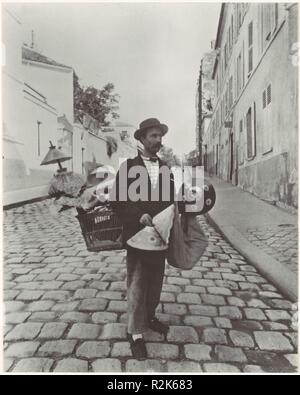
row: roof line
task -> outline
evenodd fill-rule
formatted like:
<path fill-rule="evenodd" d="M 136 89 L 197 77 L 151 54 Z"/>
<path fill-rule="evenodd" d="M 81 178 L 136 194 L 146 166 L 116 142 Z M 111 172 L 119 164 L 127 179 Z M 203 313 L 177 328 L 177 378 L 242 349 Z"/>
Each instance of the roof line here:
<path fill-rule="evenodd" d="M 221 31 L 221 27 L 224 14 L 226 3 L 222 3 L 219 19 L 218 26 L 217 36 L 216 38 L 215 49 L 216 49 L 220 46 L 218 45 L 219 43 Z"/>

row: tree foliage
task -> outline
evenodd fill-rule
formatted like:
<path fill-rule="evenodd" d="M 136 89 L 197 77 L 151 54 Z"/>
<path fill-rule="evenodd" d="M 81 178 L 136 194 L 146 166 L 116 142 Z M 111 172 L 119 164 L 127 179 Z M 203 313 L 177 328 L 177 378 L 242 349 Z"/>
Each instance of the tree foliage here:
<path fill-rule="evenodd" d="M 109 126 L 111 120 L 119 118 L 117 111 L 118 109 L 119 95 L 114 92 L 114 85 L 111 83 L 107 83 L 102 89 L 98 89 L 92 86 L 81 87 L 78 77 L 74 72 L 73 84 L 74 102 L 74 115 L 75 121 L 83 122 L 84 114 L 87 114 L 94 118 L 99 124 L 99 126 Z"/>

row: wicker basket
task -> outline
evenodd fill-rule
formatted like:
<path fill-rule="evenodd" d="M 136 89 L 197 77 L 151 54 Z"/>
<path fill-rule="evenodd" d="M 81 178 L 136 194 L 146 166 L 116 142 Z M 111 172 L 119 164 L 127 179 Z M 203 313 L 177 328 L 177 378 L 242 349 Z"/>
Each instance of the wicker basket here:
<path fill-rule="evenodd" d="M 87 247 L 88 251 L 92 251 L 94 252 L 106 250 L 118 250 L 123 249 L 123 228 L 122 224 L 115 213 L 109 207 L 102 207 L 96 210 L 82 214 L 78 214 L 77 218 L 80 224 L 81 228 Z"/>

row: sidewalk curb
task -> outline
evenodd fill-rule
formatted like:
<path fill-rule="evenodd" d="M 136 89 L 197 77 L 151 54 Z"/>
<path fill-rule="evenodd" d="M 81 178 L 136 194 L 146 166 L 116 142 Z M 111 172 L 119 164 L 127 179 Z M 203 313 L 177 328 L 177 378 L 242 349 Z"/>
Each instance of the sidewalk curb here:
<path fill-rule="evenodd" d="M 264 277 L 278 288 L 286 298 L 293 302 L 298 302 L 298 281 L 297 274 L 292 272 L 282 264 L 252 244 L 237 230 L 232 226 L 219 226 L 216 220 L 211 214 L 207 214 L 208 222 L 219 231 L 229 243 L 259 271 Z"/>

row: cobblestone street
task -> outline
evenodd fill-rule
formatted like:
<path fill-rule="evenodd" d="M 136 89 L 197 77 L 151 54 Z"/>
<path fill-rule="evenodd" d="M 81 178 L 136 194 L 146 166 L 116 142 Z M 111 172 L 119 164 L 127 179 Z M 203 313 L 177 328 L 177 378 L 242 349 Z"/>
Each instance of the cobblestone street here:
<path fill-rule="evenodd" d="M 137 361 L 133 359 L 126 338 L 126 268 L 124 251 L 116 252 L 91 253 L 87 251 L 78 222 L 73 211 L 67 211 L 58 215 L 54 211 L 50 200 L 4 211 L 4 262 L 6 323 L 4 349 L 6 371 L 15 372 L 108 372 L 143 372 L 147 371 L 168 372 L 295 372 L 297 363 L 297 335 L 293 327 L 293 306 L 249 264 L 201 217 L 200 221 L 209 237 L 209 245 L 206 252 L 192 271 L 181 271 L 167 266 L 165 280 L 158 317 L 171 325 L 167 338 L 152 332 L 147 333 L 148 361 Z"/>

